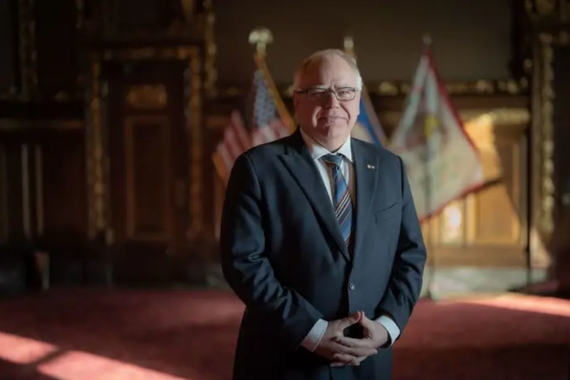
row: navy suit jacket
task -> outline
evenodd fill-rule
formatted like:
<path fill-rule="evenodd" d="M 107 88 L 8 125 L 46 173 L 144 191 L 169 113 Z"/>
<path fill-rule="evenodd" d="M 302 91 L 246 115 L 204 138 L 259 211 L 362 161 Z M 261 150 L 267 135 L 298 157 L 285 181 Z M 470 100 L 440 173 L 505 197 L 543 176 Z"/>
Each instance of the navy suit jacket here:
<path fill-rule="evenodd" d="M 356 139 L 352 140 L 356 187 L 356 217 L 354 250 L 349 252 L 342 238 L 330 200 L 321 178 L 298 129 L 291 136 L 250 149 L 236 160 L 228 183 L 223 212 L 220 238 L 222 267 L 225 279 L 246 306 L 239 335 L 234 366 L 234 379 L 317 379 L 389 379 L 391 371 L 392 349 L 380 349 L 378 354 L 366 359 L 357 367 L 332 368 L 326 360 L 302 348 L 301 343 L 319 318 L 335 321 L 361 309 L 371 320 L 387 313 L 403 332 L 420 293 L 426 254 L 420 227 L 402 160 L 388 150 Z M 358 337 L 362 332 L 355 328 L 347 330 L 347 335 Z"/>

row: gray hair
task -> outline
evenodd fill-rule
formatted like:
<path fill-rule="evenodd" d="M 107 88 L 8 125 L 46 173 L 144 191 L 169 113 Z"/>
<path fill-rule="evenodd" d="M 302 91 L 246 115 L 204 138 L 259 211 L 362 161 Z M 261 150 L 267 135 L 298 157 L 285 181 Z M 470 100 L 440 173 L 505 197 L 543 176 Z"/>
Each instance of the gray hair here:
<path fill-rule="evenodd" d="M 339 57 L 343 59 L 351 68 L 355 74 L 356 78 L 356 86 L 358 90 L 362 90 L 363 81 L 358 68 L 357 63 L 354 57 L 338 49 L 327 49 L 325 50 L 317 51 L 305 59 L 296 71 L 294 76 L 293 89 L 299 89 L 298 87 L 300 79 L 310 65 L 312 63 L 317 60 L 326 59 L 333 57 Z"/>

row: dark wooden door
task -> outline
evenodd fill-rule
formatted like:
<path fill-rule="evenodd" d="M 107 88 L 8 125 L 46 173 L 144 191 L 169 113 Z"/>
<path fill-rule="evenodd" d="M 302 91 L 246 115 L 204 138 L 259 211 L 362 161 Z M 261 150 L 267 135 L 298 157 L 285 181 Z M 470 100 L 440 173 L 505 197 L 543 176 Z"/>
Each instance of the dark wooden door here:
<path fill-rule="evenodd" d="M 135 62 L 113 62 L 104 67 L 102 92 L 106 93 L 103 116 L 107 122 L 107 144 L 109 148 L 110 198 L 110 216 L 117 252 L 115 273 L 119 281 L 123 278 L 140 280 L 167 279 L 172 278 L 176 259 L 183 254 L 188 224 L 188 140 L 184 122 L 184 63 L 175 61 L 139 61 Z"/>

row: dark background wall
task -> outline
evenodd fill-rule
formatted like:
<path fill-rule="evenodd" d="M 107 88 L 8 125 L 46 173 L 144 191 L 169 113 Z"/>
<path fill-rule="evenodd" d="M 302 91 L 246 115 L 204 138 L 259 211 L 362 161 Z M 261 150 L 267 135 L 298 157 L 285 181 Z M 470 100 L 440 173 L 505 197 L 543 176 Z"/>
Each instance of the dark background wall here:
<path fill-rule="evenodd" d="M 465 81 L 483 79 L 504 79 L 510 77 L 509 68 L 512 52 L 512 8 L 509 0 L 419 0 L 377 1 L 365 0 L 340 1 L 320 0 L 283 2 L 276 0 L 219 0 L 214 2 L 217 19 L 218 66 L 219 82 L 242 84 L 249 82 L 253 65 L 251 55 L 253 50 L 248 41 L 248 34 L 254 28 L 262 26 L 271 30 L 275 41 L 269 46 L 267 61 L 276 82 L 282 84 L 291 82 L 292 73 L 301 59 L 317 49 L 328 48 L 342 48 L 344 35 L 349 34 L 353 36 L 361 70 L 366 82 L 375 83 L 384 80 L 410 80 L 418 61 L 422 46 L 422 35 L 427 32 L 432 35 L 434 55 L 444 80 L 449 81 Z"/>

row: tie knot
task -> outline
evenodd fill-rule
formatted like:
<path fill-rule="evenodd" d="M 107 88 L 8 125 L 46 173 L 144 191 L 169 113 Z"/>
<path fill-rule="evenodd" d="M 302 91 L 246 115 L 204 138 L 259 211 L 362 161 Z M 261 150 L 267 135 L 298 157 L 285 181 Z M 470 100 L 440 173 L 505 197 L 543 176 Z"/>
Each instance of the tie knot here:
<path fill-rule="evenodd" d="M 343 156 L 339 154 L 328 154 L 322 157 L 322 159 L 327 163 L 340 167 L 341 164 L 343 159 Z"/>

